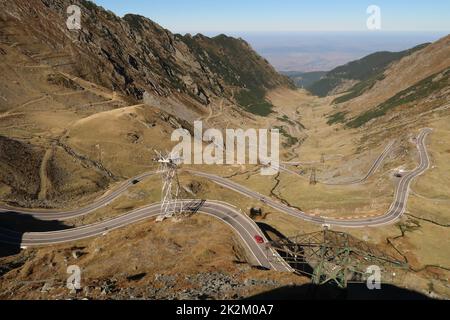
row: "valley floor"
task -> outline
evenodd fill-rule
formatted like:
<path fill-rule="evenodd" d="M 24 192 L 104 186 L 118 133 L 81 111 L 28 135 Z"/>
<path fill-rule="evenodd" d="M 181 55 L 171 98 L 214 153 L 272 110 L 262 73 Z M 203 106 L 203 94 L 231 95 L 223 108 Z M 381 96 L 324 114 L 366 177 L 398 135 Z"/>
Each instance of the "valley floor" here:
<path fill-rule="evenodd" d="M 398 169 L 411 170 L 418 164 L 417 150 L 410 139 L 426 126 L 434 128 L 428 142 L 433 167 L 414 182 L 406 215 L 397 224 L 375 228 L 339 229 L 386 250 L 395 250 L 407 260 L 412 270 L 396 285 L 440 297 L 450 297 L 448 282 L 450 262 L 448 187 L 445 182 L 449 180 L 447 141 L 450 130 L 447 111 L 440 117 L 423 119 L 400 133 L 397 129 L 368 137 L 369 133 L 327 124 L 328 118 L 335 110 L 328 99 L 319 99 L 300 91 L 281 89 L 268 95 L 275 107 L 274 113 L 266 118 L 256 116 L 244 125 L 263 128 L 274 127 L 283 128 L 284 136 L 283 160 L 286 170 L 273 177 L 261 177 L 257 166 L 205 166 L 185 167 L 226 177 L 266 196 L 307 212 L 333 218 L 348 218 L 383 214 L 392 202 L 396 180 L 393 174 Z M 0 298 L 27 299 L 76 297 L 101 298 L 237 298 L 251 296 L 285 286 L 306 284 L 308 279 L 290 274 L 257 270 L 246 263 L 248 257 L 235 234 L 223 224 L 202 216 L 194 216 L 179 222 L 167 221 L 160 223 L 149 221 L 109 233 L 100 238 L 45 248 L 2 248 Z M 71 78 L 81 92 L 66 89 L 58 92 L 51 86 L 42 89 L 42 97 L 37 93 L 12 110 L 6 111 L 0 119 L 0 134 L 20 140 L 29 140 L 39 147 L 36 152 L 36 203 L 11 192 L 10 186 L 0 185 L 1 196 L 6 203 L 34 207 L 75 208 L 91 202 L 127 178 L 156 168 L 150 161 L 152 150 L 171 147 L 165 140 L 173 128 L 159 109 L 143 105 L 133 105 L 103 88 L 93 88 L 87 83 Z M 256 200 L 247 198 L 204 179 L 193 176 L 184 171 L 180 174 L 181 184 L 194 193 L 185 196 L 230 202 L 248 215 L 252 208 L 261 208 L 264 214 L 256 221 L 271 226 L 287 237 L 319 230 L 323 227 L 283 214 Z M 132 187 L 110 204 L 88 215 L 64 222 L 69 227 L 93 224 L 160 200 L 160 177 L 153 176 Z M 223 116 L 224 101 L 214 103 L 204 121 L 212 126 L 239 128 L 243 120 L 237 117 Z M 66 270 L 69 265 L 79 265 L 83 271 L 84 290 L 79 293 L 68 293 L 65 287 Z M 375 173 L 357 183 L 351 183 L 364 177 L 374 162 L 392 141 L 393 149 Z M 67 111 L 60 99 L 63 94 L 78 96 Z M 31 77 L 43 77 L 41 70 L 27 74 Z M 39 223 L 28 221 L 30 228 L 39 228 Z M 28 112 L 24 115 L 19 111 L 25 106 Z"/>

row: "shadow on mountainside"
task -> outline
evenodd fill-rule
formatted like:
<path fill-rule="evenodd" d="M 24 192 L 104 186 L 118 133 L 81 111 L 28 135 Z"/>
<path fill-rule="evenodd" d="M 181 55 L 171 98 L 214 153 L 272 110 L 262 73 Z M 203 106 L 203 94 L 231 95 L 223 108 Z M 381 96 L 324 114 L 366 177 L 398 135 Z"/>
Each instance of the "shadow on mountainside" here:
<path fill-rule="evenodd" d="M 250 300 L 344 300 L 431 300 L 431 298 L 417 292 L 386 284 L 382 286 L 382 290 L 368 290 L 366 283 L 350 283 L 346 289 L 342 289 L 330 282 L 329 284 L 321 285 L 308 284 L 300 286 L 295 286 L 283 287 L 248 298 Z M 258 222 L 258 226 L 262 231 L 269 241 L 283 241 L 290 244 L 289 239 L 280 232 L 271 226 L 264 223 Z M 290 265 L 298 270 L 302 270 L 304 276 L 311 278 L 310 274 L 314 271 L 312 267 L 305 262 L 294 265 Z M 278 252 L 283 258 L 287 258 L 283 252 Z"/>
<path fill-rule="evenodd" d="M 278 255 L 287 261 L 292 261 L 288 264 L 296 270 L 301 271 L 302 275 L 311 279 L 311 275 L 313 274 L 314 270 L 307 262 L 303 260 L 299 260 L 295 263 L 293 257 L 288 255 L 287 253 L 282 251 L 278 251 Z M 264 223 L 257 223 L 258 226 L 264 234 L 269 241 L 276 241 L 283 242 L 287 244 L 291 244 L 291 241 L 284 235 L 273 227 Z M 304 251 L 301 249 L 301 254 Z"/>
<path fill-rule="evenodd" d="M 287 237 L 280 232 L 276 229 L 270 225 L 261 222 L 257 222 L 258 227 L 259 227 L 268 240 L 271 241 L 277 240 L 276 237 L 279 240 L 287 240 Z"/>
<path fill-rule="evenodd" d="M 20 253 L 22 240 L 24 233 L 33 232 L 40 232 L 55 231 L 69 229 L 70 227 L 65 225 L 61 222 L 57 221 L 45 221 L 37 219 L 31 215 L 15 213 L 17 212 L 4 212 L 0 213 L 0 258 L 6 257 Z"/>
<path fill-rule="evenodd" d="M 365 284 L 349 284 L 348 288 L 344 289 L 340 289 L 337 287 L 330 284 L 320 286 L 312 284 L 305 284 L 307 285 L 284 287 L 280 288 L 257 295 L 248 298 L 247 300 L 430 300 L 432 299 L 420 293 L 390 285 L 382 285 L 382 290 L 368 290 Z"/>

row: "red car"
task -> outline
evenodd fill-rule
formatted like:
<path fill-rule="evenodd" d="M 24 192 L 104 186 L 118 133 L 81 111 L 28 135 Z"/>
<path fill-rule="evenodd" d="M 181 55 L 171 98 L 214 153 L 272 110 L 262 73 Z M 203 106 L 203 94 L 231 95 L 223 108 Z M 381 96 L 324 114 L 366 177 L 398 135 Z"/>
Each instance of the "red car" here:
<path fill-rule="evenodd" d="M 265 242 L 263 238 L 261 236 L 257 235 L 253 238 L 255 238 L 255 241 L 259 244 L 263 244 Z"/>

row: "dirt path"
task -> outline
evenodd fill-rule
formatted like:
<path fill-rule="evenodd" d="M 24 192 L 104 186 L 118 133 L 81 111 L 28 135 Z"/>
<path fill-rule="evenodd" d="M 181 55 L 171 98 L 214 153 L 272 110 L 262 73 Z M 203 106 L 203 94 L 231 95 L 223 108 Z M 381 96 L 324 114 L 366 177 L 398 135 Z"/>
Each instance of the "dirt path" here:
<path fill-rule="evenodd" d="M 51 158 L 53 154 L 53 149 L 52 148 L 48 149 L 47 149 L 43 157 L 40 168 L 40 189 L 38 197 L 39 200 L 45 200 L 47 195 L 47 192 L 51 185 L 51 183 L 48 178 L 47 172 L 47 168 L 48 162 Z"/>
<path fill-rule="evenodd" d="M 73 81 L 82 87 L 86 90 L 92 93 L 104 98 L 109 102 L 113 101 L 120 100 L 112 91 L 90 82 L 63 72 L 58 72 L 67 79 Z"/>
<path fill-rule="evenodd" d="M 17 110 L 18 110 L 27 106 L 44 100 L 48 98 L 48 96 L 46 95 L 40 97 L 27 102 L 8 111 L 0 115 L 0 119 L 3 118 L 17 114 Z"/>
<path fill-rule="evenodd" d="M 223 115 L 223 111 L 224 103 L 225 99 L 223 98 L 222 97 L 219 107 L 219 112 L 215 114 L 212 108 L 209 109 L 209 114 L 205 120 L 203 121 L 207 122 L 212 119 L 216 118 Z"/>
<path fill-rule="evenodd" d="M 427 197 L 420 194 L 416 192 L 412 189 L 411 192 L 411 194 L 417 197 L 427 201 L 431 201 L 437 203 L 441 202 L 442 203 L 450 203 L 450 199 L 446 199 L 432 198 Z"/>

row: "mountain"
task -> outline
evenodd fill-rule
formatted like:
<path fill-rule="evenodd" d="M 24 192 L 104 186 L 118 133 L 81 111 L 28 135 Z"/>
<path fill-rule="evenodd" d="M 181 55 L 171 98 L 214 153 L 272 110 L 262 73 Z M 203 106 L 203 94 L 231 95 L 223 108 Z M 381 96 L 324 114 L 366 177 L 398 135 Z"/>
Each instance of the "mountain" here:
<path fill-rule="evenodd" d="M 323 77 L 309 87 L 309 91 L 314 94 L 321 97 L 340 93 L 344 93 L 344 95 L 336 99 L 336 103 L 347 101 L 357 96 L 370 89 L 376 81 L 382 78 L 384 72 L 390 64 L 401 59 L 406 56 L 410 55 L 416 51 L 421 50 L 429 44 L 422 44 L 411 49 L 399 52 L 377 52 L 363 58 L 338 67 L 329 72 Z"/>
<path fill-rule="evenodd" d="M 364 88 L 339 97 L 335 101 L 337 112 L 329 116 L 330 124 L 338 122 L 345 123 L 347 127 L 358 128 L 378 120 L 377 124 L 384 126 L 386 122 L 414 120 L 420 117 L 420 115 L 444 107 L 450 100 L 450 35 L 449 35 L 431 44 L 409 49 L 409 54 L 405 55 L 401 59 L 393 61 L 387 66 L 373 73 L 369 79 L 361 81 L 359 86 L 353 87 Z M 359 73 L 366 74 L 367 67 L 362 67 L 360 71 L 356 69 L 357 64 L 351 63 L 355 68 L 353 74 Z M 349 71 L 348 66 L 340 69 Z"/>
<path fill-rule="evenodd" d="M 414 108 L 418 111 L 417 103 L 427 100 L 428 104 L 430 101 L 435 102 L 434 106 L 437 107 L 443 106 L 448 101 L 450 92 L 448 90 L 450 87 L 450 68 L 446 68 L 446 69 L 422 80 L 410 87 L 397 93 L 392 97 L 375 107 L 360 114 L 346 124 L 347 126 L 355 128 L 360 127 L 370 121 L 381 117 L 387 114 L 391 110 L 393 110 L 401 106 L 409 106 L 409 109 Z M 436 102 L 441 103 L 443 104 L 436 104 Z"/>
<path fill-rule="evenodd" d="M 388 258 L 392 252 L 411 267 L 392 279 L 395 284 L 439 298 L 449 296 L 447 267 L 450 263 L 449 250 L 442 250 L 442 239 L 448 238 L 450 179 L 449 167 L 450 111 L 450 36 L 394 61 L 349 67 L 341 86 L 366 82 L 376 75 L 376 80 L 359 95 L 340 103 L 332 103 L 333 97 L 320 98 L 302 90 L 292 90 L 291 80 L 278 73 L 244 41 L 223 35 L 212 37 L 173 34 L 145 17 L 130 14 L 120 18 L 88 1 L 74 0 L 0 0 L 0 195 L 2 239 L 14 245 L 0 245 L 0 299 L 241 299 L 266 290 L 275 292 L 310 282 L 310 277 L 258 267 L 273 264 L 259 249 L 256 224 L 275 240 L 323 231 L 323 219 L 342 220 L 362 226 L 360 230 L 348 229 L 350 238 L 362 239 L 368 255 L 376 251 Z M 183 128 L 192 131 L 193 120 L 202 120 L 204 129 L 278 128 L 280 135 L 280 172 L 275 176 L 261 176 L 260 171 L 264 164 L 182 165 L 173 182 L 173 191 L 180 189 L 179 198 L 192 199 L 185 214 L 157 223 L 150 215 L 164 196 L 160 189 L 168 189 L 167 178 L 155 172 L 161 163 L 155 159 L 155 151 L 166 152 L 179 142 L 170 140 L 175 129 Z M 425 153 L 413 143 L 422 128 L 433 128 L 424 146 L 429 151 L 430 169 L 413 170 Z M 68 264 L 83 267 L 82 290 L 66 290 Z M 81 6 L 81 30 L 67 30 L 67 7 L 74 4 Z M 20 241 L 24 236 L 31 239 L 53 230 L 54 244 L 44 247 L 28 246 Z M 385 213 L 400 201 L 408 208 L 402 217 Z M 367 229 L 362 221 L 372 224 L 377 220 L 390 221 L 393 225 Z M 284 217 L 295 209 L 310 213 L 302 219 Z M 205 207 L 213 216 L 199 214 L 205 201 L 220 201 Z M 70 219 L 66 221 L 42 221 L 52 218 L 52 212 Z M 408 201 L 409 179 L 420 171 L 423 175 L 412 183 Z M 243 186 L 230 189 L 222 178 Z M 72 242 L 74 233 L 90 238 Z M 219 141 L 205 138 L 205 144 L 218 146 Z M 57 230 L 72 228 L 67 237 Z M 28 208 L 20 214 L 10 206 Z M 254 223 L 240 229 L 239 221 Z M 186 161 L 191 153 L 187 150 L 181 155 Z M 246 188 L 251 198 L 239 193 Z M 335 268 L 323 275 L 333 277 Z M 398 179 L 404 170 L 410 173 Z"/>
<path fill-rule="evenodd" d="M 309 89 L 312 85 L 318 81 L 328 73 L 324 71 L 307 72 L 289 71 L 281 72 L 281 74 L 283 74 L 289 77 L 294 82 L 297 87 Z"/>
<path fill-rule="evenodd" d="M 272 106 L 266 99 L 266 92 L 273 88 L 294 86 L 288 78 L 279 74 L 243 40 L 221 35 L 211 38 L 200 35 L 195 36 L 174 34 L 148 19 L 137 15 L 126 15 L 122 19 L 86 0 L 0 0 L 0 73 L 0 200 L 15 205 L 30 207 L 60 207 L 101 195 L 112 183 L 136 175 L 151 164 L 150 153 L 154 150 L 166 150 L 171 148 L 170 133 L 181 127 L 191 130 L 193 120 L 205 118 L 218 108 L 224 115 L 211 121 L 222 121 L 217 127 L 233 121 L 252 120 L 255 116 L 247 111 L 262 115 L 270 114 Z M 81 8 L 81 30 L 68 30 L 66 24 L 68 7 L 74 3 Z"/>
<path fill-rule="evenodd" d="M 89 1 L 49 0 L 27 1 L 2 0 L 1 22 L 5 26 L 4 33 L 13 41 L 11 34 L 20 33 L 24 44 L 22 50 L 29 50 L 31 55 L 51 50 L 51 55 L 38 57 L 38 61 L 51 60 L 63 70 L 68 73 L 117 91 L 137 101 L 142 100 L 145 92 L 151 95 L 161 97 L 173 97 L 185 104 L 192 105 L 194 109 L 200 105 L 206 106 L 216 97 L 239 101 L 242 107 L 248 107 L 252 103 L 265 103 L 264 97 L 267 90 L 280 86 L 293 86 L 289 79 L 277 73 L 267 61 L 255 53 L 248 43 L 241 39 L 235 39 L 222 35 L 212 38 L 199 35 L 194 36 L 173 34 L 145 17 L 130 14 L 120 18 Z M 75 4 L 81 8 L 82 29 L 78 31 L 71 31 L 66 28 L 67 8 Z M 25 45 L 39 42 L 39 48 Z"/>

